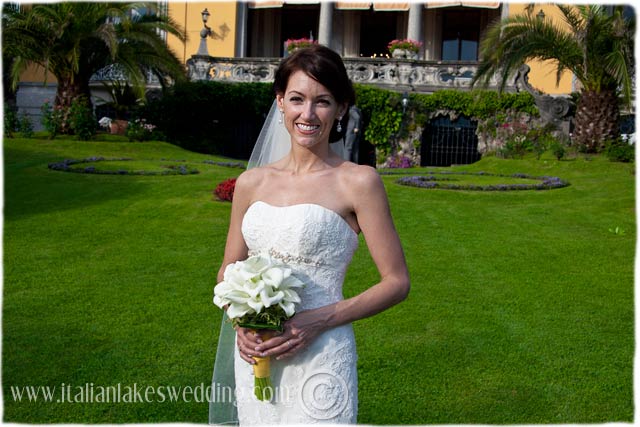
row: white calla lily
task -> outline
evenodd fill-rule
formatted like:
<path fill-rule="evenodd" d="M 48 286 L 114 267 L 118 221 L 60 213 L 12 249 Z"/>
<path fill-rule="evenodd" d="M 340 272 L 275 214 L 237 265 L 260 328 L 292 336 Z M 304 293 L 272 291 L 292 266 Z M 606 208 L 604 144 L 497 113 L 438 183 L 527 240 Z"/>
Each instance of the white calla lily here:
<path fill-rule="evenodd" d="M 266 288 L 261 291 L 260 296 L 261 301 L 267 308 L 278 303 L 284 298 L 284 294 L 282 291 L 278 291 L 274 292 L 274 290 Z"/>
<path fill-rule="evenodd" d="M 254 323 L 255 316 L 267 312 L 272 313 L 265 318 L 275 319 L 279 322 L 294 315 L 295 311 L 295 304 L 299 304 L 301 300 L 295 289 L 303 287 L 304 283 L 294 276 L 291 268 L 268 255 L 255 255 L 244 261 L 240 261 L 227 265 L 224 272 L 224 280 L 217 285 L 214 290 L 214 304 L 222 308 L 227 307 L 227 314 L 229 318 L 242 322 Z M 272 306 L 278 310 L 273 311 Z"/>
<path fill-rule="evenodd" d="M 271 268 L 263 273 L 262 277 L 265 283 L 273 288 L 277 289 L 280 285 L 284 278 L 284 274 L 282 270 L 278 268 Z"/>
<path fill-rule="evenodd" d="M 287 316 L 290 317 L 295 313 L 295 307 L 293 303 L 285 301 L 282 301 L 277 304 L 284 310 L 284 311 Z"/>
<path fill-rule="evenodd" d="M 298 294 L 294 291 L 290 289 L 285 289 L 287 290 L 283 290 L 285 297 L 284 295 L 284 300 L 288 302 L 296 303 L 300 303 L 302 301 L 301 300 Z"/>
<path fill-rule="evenodd" d="M 228 317 L 232 319 L 238 318 L 243 316 L 252 311 L 250 306 L 246 304 L 237 304 L 232 303 L 228 307 L 226 312 Z"/>
<path fill-rule="evenodd" d="M 262 311 L 262 310 L 265 306 L 262 302 L 255 299 L 254 299 L 247 301 L 247 305 L 249 305 L 252 309 L 254 312 L 258 313 Z"/>

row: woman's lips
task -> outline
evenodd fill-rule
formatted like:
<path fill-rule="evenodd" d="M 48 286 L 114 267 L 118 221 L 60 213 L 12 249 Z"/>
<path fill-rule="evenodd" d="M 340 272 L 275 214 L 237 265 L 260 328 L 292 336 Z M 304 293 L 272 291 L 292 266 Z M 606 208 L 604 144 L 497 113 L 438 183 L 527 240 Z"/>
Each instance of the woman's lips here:
<path fill-rule="evenodd" d="M 318 125 L 313 125 L 300 123 L 296 123 L 296 127 L 303 133 L 312 133 L 319 129 L 321 127 Z"/>

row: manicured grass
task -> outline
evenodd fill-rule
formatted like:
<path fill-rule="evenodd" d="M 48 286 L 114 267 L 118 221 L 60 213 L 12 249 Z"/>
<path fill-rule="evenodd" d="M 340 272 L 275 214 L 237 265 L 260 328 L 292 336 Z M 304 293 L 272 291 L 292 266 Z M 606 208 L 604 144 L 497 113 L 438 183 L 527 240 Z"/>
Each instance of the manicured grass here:
<path fill-rule="evenodd" d="M 557 176 L 572 183 L 569 187 L 549 191 L 481 192 L 419 189 L 395 184 L 396 176 L 383 176 L 411 272 L 412 290 L 408 299 L 393 309 L 355 324 L 359 355 L 359 422 L 377 424 L 487 423 L 583 423 L 633 420 L 632 372 L 634 349 L 633 267 L 635 240 L 634 165 L 612 163 L 600 157 L 559 162 L 552 159 L 503 160 L 491 157 L 453 170 Z M 3 360 L 4 422 L 57 423 L 189 422 L 207 423 L 207 402 L 173 402 L 137 403 L 57 403 L 13 401 L 11 386 L 52 386 L 59 399 L 61 384 L 72 385 L 72 395 L 88 382 L 100 386 L 209 386 L 221 313 L 210 301 L 226 235 L 230 204 L 213 201 L 212 191 L 221 180 L 239 175 L 241 169 L 199 164 L 203 159 L 226 160 L 187 152 L 165 143 L 92 142 L 14 139 L 5 141 Z M 153 159 L 184 159 L 193 162 L 200 175 L 124 176 L 66 173 L 47 169 L 47 163 L 94 156 L 136 158 L 150 168 Z M 344 296 L 355 295 L 377 281 L 363 238 L 347 276 Z"/>

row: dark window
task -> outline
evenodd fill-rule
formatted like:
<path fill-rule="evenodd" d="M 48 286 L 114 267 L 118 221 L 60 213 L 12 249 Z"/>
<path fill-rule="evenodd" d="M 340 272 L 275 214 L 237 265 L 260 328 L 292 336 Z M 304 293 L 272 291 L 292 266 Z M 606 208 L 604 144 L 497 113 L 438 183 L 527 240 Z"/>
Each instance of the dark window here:
<path fill-rule="evenodd" d="M 282 10 L 281 33 L 281 43 L 283 50 L 284 42 L 289 39 L 312 38 L 317 40 L 318 34 L 317 34 L 319 23 L 319 9 L 317 5 L 285 5 Z"/>
<path fill-rule="evenodd" d="M 247 51 L 251 57 L 284 57 L 284 42 L 289 39 L 311 38 L 317 40 L 319 21 L 319 5 L 293 5 L 285 4 L 282 8 L 249 9 L 248 16 L 248 32 Z"/>
<path fill-rule="evenodd" d="M 480 12 L 476 10 L 448 10 L 443 12 L 442 58 L 442 60 L 451 60 L 474 61 L 478 59 L 478 45 L 480 34 Z"/>
<path fill-rule="evenodd" d="M 361 19 L 360 42 L 360 52 L 363 57 L 370 57 L 374 55 L 380 56 L 388 53 L 387 47 L 389 42 L 396 39 L 396 34 L 397 14 L 393 12 L 378 12 L 371 10 L 362 12 Z"/>

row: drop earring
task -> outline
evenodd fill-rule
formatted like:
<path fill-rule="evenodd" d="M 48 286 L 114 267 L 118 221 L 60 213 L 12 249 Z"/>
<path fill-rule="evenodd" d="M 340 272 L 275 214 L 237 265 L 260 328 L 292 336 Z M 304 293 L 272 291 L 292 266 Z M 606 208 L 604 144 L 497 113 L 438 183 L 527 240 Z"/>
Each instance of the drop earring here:
<path fill-rule="evenodd" d="M 336 130 L 338 133 L 342 132 L 342 127 L 341 123 L 342 117 L 338 117 L 338 121 L 337 123 Z"/>
<path fill-rule="evenodd" d="M 284 110 L 280 110 L 280 116 L 278 120 L 278 123 L 281 124 L 283 123 Z"/>

